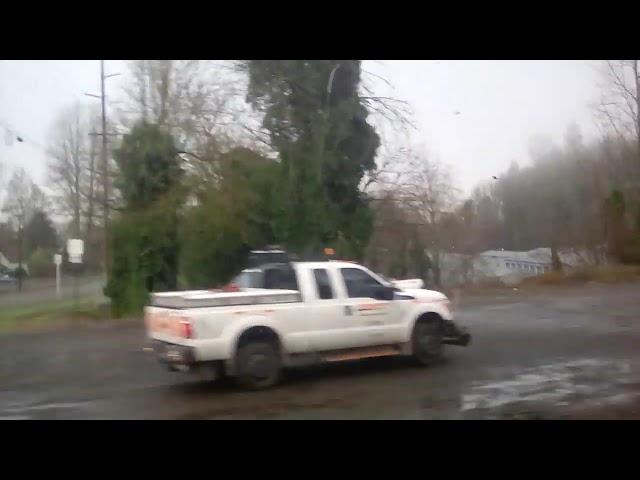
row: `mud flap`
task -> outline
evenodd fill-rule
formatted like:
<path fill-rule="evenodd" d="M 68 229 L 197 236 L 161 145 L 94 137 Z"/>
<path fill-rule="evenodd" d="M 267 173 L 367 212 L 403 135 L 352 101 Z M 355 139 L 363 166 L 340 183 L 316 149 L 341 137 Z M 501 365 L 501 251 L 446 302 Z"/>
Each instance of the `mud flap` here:
<path fill-rule="evenodd" d="M 448 335 L 444 340 L 444 344 L 451 345 L 466 347 L 471 343 L 471 336 L 467 329 L 462 327 L 463 328 L 455 328 L 455 332 L 454 335 Z"/>

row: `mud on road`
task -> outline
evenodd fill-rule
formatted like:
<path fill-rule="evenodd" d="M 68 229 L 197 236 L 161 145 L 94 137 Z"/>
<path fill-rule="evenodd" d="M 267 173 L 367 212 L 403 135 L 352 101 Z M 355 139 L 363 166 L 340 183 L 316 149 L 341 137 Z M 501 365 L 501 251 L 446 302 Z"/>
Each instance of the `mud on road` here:
<path fill-rule="evenodd" d="M 238 391 L 229 383 L 202 384 L 182 374 L 168 372 L 143 350 L 144 333 L 140 322 L 87 326 L 49 333 L 0 336 L 0 419 L 486 419 L 509 418 L 579 418 L 583 410 L 586 418 L 625 418 L 625 411 L 633 412 L 640 392 L 640 284 L 617 286 L 592 285 L 567 289 L 544 289 L 534 292 L 511 291 L 489 296 L 463 298 L 456 314 L 460 322 L 472 328 L 473 342 L 468 348 L 448 347 L 445 360 L 429 368 L 414 368 L 402 359 L 392 358 L 348 363 L 289 372 L 284 383 L 271 391 L 252 393 Z"/>

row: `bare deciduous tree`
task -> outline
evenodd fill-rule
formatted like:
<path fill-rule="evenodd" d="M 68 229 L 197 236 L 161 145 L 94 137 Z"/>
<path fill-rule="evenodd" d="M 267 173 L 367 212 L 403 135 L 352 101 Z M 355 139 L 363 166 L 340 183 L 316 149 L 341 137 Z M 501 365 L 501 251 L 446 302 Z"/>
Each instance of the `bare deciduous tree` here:
<path fill-rule="evenodd" d="M 125 89 L 127 104 L 124 113 L 127 118 L 126 122 L 135 121 L 141 117 L 155 123 L 169 127 L 186 149 L 196 150 L 205 143 L 207 138 L 218 135 L 227 135 L 236 127 L 238 118 L 244 111 L 248 111 L 243 100 L 244 91 L 242 78 L 231 66 L 222 61 L 200 60 L 136 60 L 130 62 L 130 82 Z"/>
<path fill-rule="evenodd" d="M 120 110 L 124 127 L 142 118 L 169 128 L 176 139 L 181 150 L 188 181 L 192 181 L 196 185 L 207 183 L 210 187 L 220 180 L 220 154 L 238 145 L 250 146 L 259 151 L 268 151 L 269 147 L 259 129 L 255 114 L 244 100 L 247 82 L 243 72 L 237 70 L 232 62 L 208 60 L 136 60 L 130 62 L 129 82 L 125 89 L 127 99 L 125 108 Z"/>
<path fill-rule="evenodd" d="M 452 211 L 457 195 L 457 190 L 454 186 L 450 168 L 445 164 L 431 157 L 425 151 L 415 150 L 410 152 L 404 167 L 401 194 L 401 199 L 410 210 L 424 223 L 428 225 L 435 225 L 441 220 L 443 212 Z"/>
<path fill-rule="evenodd" d="M 58 117 L 54 126 L 53 133 L 54 139 L 51 143 L 48 152 L 49 157 L 48 170 L 49 183 L 55 193 L 53 199 L 55 203 L 56 213 L 71 217 L 74 225 L 74 235 L 80 235 L 82 200 L 81 186 L 84 182 L 84 178 L 87 173 L 87 144 L 89 139 L 86 121 L 83 117 L 80 104 L 76 103 L 73 107 L 61 113 Z"/>
<path fill-rule="evenodd" d="M 431 252 L 431 264 L 436 285 L 440 282 L 439 264 L 441 250 L 451 247 L 442 243 L 450 240 L 445 231 L 452 226 L 448 214 L 454 210 L 458 192 L 453 183 L 451 170 L 446 165 L 432 157 L 423 149 L 402 146 L 384 153 L 376 172 L 371 172 L 365 184 L 374 198 L 373 206 L 375 217 L 373 245 L 382 254 L 393 257 L 402 265 L 409 261 L 409 252 L 427 251 Z M 405 266 L 399 270 L 401 274 L 407 274 Z"/>
<path fill-rule="evenodd" d="M 44 194 L 41 190 L 33 181 L 24 169 L 20 168 L 15 170 L 8 183 L 5 201 L 2 211 L 8 216 L 8 219 L 17 233 L 18 249 L 18 262 L 19 268 L 23 268 L 24 260 L 23 256 L 24 248 L 24 229 L 37 210 L 46 211 L 46 202 Z M 18 276 L 20 291 L 22 288 L 22 276 L 20 273 Z"/>
<path fill-rule="evenodd" d="M 1 201 L 2 202 L 4 198 L 5 192 L 4 176 L 5 168 L 4 164 L 0 163 L 0 208 L 2 205 Z"/>
<path fill-rule="evenodd" d="M 57 214 L 66 216 L 72 219 L 75 235 L 85 235 L 95 223 L 100 200 L 103 196 L 100 179 L 103 174 L 98 167 L 98 147 L 95 132 L 99 127 L 98 110 L 78 103 L 60 113 L 52 129 L 48 152 L 49 160 L 47 167 L 48 173 L 48 182 L 54 194 L 53 198 Z M 86 225 L 82 228 L 83 220 Z"/>
<path fill-rule="evenodd" d="M 619 135 L 623 136 L 630 135 L 634 137 L 640 147 L 640 74 L 637 60 L 606 60 L 605 65 L 605 73 L 607 80 L 599 106 L 598 110 L 611 128 Z"/>

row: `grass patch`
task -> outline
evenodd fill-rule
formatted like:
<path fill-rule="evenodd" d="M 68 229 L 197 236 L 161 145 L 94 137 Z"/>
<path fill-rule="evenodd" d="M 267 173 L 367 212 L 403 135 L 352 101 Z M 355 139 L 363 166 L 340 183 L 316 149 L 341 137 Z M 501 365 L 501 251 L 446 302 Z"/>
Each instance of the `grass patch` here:
<path fill-rule="evenodd" d="M 31 330 L 45 327 L 53 327 L 65 325 L 72 323 L 98 321 L 108 318 L 108 310 L 106 305 L 97 304 L 95 300 L 84 298 L 76 301 L 72 299 L 58 300 L 31 305 L 25 305 L 13 307 L 3 307 L 0 311 L 0 333 L 6 333 L 23 330 Z"/>
<path fill-rule="evenodd" d="M 552 272 L 545 273 L 543 274 L 525 278 L 521 281 L 521 285 L 563 285 L 569 283 L 569 279 L 568 275 L 564 272 Z"/>
<path fill-rule="evenodd" d="M 455 298 L 461 294 L 468 295 L 493 295 L 500 293 L 510 292 L 519 285 L 506 284 L 497 279 L 489 278 L 487 279 L 483 279 L 474 283 L 470 283 L 454 287 L 450 287 L 443 289 L 436 289 L 451 298 Z"/>
<path fill-rule="evenodd" d="M 531 285 L 574 285 L 595 282 L 611 284 L 618 283 L 624 283 L 640 281 L 640 266 L 632 265 L 608 265 L 610 266 L 590 267 L 583 267 L 564 272 L 550 272 L 537 276 L 526 278 L 522 281 L 522 286 Z"/>

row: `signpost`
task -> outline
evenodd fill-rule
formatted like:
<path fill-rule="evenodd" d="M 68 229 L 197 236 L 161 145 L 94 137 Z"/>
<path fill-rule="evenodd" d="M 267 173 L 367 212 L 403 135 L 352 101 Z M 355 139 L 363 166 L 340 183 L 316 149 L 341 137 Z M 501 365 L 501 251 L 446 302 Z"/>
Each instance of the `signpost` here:
<path fill-rule="evenodd" d="M 81 264 L 84 251 L 84 242 L 80 239 L 69 239 L 67 242 L 67 250 L 69 262 L 75 264 Z M 77 298 L 78 294 L 77 289 L 77 265 L 73 270 L 74 280 L 73 291 L 74 301 L 77 308 Z"/>
<path fill-rule="evenodd" d="M 60 296 L 60 267 L 62 263 L 62 255 L 58 254 L 55 254 L 53 258 L 54 263 L 56 267 L 56 294 L 59 299 Z"/>

